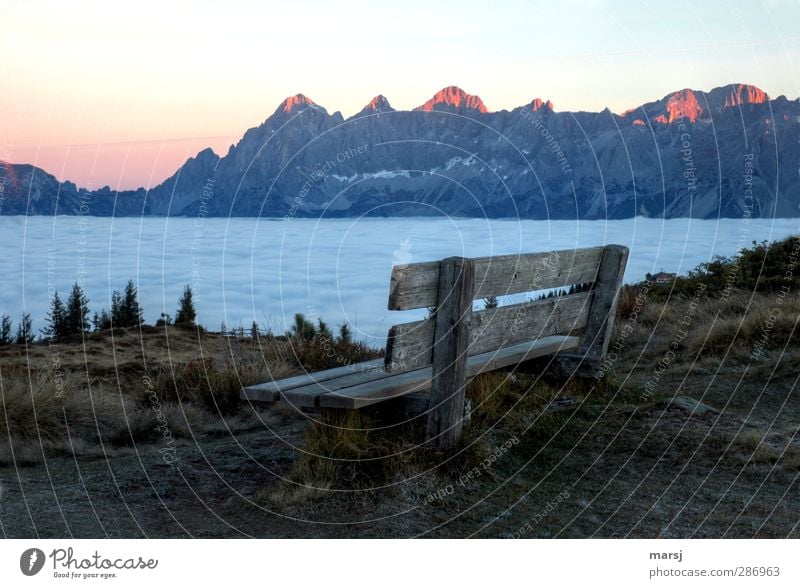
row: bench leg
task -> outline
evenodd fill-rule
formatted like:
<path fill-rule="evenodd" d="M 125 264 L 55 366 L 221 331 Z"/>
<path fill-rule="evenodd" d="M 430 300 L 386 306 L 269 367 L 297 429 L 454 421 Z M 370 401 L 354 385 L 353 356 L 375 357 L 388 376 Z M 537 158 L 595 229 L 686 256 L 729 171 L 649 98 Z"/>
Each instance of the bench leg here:
<path fill-rule="evenodd" d="M 438 289 L 432 369 L 433 373 L 427 427 L 427 438 L 436 448 L 449 449 L 458 442 L 463 428 L 464 398 L 466 383 L 466 367 L 470 334 L 470 328 L 474 282 L 474 262 L 469 259 L 455 257 L 441 260 Z"/>

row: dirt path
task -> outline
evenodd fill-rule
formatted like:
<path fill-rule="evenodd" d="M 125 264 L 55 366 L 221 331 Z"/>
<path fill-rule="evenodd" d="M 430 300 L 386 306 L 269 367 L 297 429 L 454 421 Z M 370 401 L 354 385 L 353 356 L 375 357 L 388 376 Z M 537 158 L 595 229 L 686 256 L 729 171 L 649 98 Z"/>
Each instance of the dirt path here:
<path fill-rule="evenodd" d="M 442 474 L 440 470 L 394 481 L 388 488 L 362 492 L 324 492 L 294 507 L 278 508 L 255 504 L 261 490 L 277 487 L 299 455 L 290 445 L 302 443 L 306 424 L 302 418 L 285 418 L 269 432 L 262 426 L 243 427 L 231 434 L 219 427 L 177 447 L 178 463 L 165 465 L 157 446 L 143 446 L 102 459 L 48 458 L 45 465 L 0 469 L 0 521 L 5 537 L 414 537 L 624 537 L 800 537 L 799 465 L 784 458 L 750 459 L 740 448 L 724 451 L 725 444 L 743 424 L 742 416 L 713 413 L 693 415 L 686 408 L 672 405 L 647 409 L 612 405 L 587 406 L 552 413 L 545 433 L 534 428 L 518 435 L 506 451 L 508 436 L 490 438 L 498 457 L 491 468 Z"/>

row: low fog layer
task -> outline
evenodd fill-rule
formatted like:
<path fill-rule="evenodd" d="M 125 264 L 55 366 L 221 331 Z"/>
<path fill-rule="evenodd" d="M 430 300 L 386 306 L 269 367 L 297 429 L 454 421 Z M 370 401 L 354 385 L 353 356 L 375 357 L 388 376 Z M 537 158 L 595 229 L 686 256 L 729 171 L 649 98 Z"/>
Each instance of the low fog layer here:
<path fill-rule="evenodd" d="M 122 290 L 129 278 L 137 283 L 146 321 L 152 325 L 163 311 L 173 315 L 185 283 L 193 286 L 199 322 L 211 330 L 242 325 L 248 330 L 253 320 L 279 334 L 285 331 L 297 311 L 313 318 L 321 317 L 332 326 L 348 321 L 359 338 L 382 347 L 389 324 L 423 317 L 424 311 L 397 313 L 386 310 L 391 265 L 438 259 L 452 255 L 479 256 L 563 249 L 614 243 L 627 245 L 631 251 L 625 278 L 629 282 L 643 280 L 645 273 L 662 271 L 684 273 L 715 255 L 731 255 L 754 240 L 779 239 L 800 231 L 799 219 L 756 219 L 752 220 L 634 219 L 606 221 L 515 221 L 468 219 L 380 219 L 298 220 L 147 218 L 142 220 L 86 217 L 0 217 L 0 230 L 4 236 L 5 254 L 0 260 L 0 313 L 9 314 L 16 323 L 24 307 L 32 316 L 37 334 L 44 325 L 52 287 L 65 298 L 75 280 L 81 280 L 93 312 L 109 308 L 112 289 Z"/>

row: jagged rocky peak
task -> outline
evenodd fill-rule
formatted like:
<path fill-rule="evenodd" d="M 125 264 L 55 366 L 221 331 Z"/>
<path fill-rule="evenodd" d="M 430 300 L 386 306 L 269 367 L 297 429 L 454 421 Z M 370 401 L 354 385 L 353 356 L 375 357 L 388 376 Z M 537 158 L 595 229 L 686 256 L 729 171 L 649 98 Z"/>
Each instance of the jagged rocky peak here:
<path fill-rule="evenodd" d="M 655 117 L 655 122 L 667 123 L 671 123 L 683 117 L 693 123 L 704 114 L 704 110 L 696 92 L 687 88 L 673 93 L 666 98 L 665 113 Z"/>
<path fill-rule="evenodd" d="M 716 88 L 709 93 L 711 95 L 720 94 L 724 95 L 723 108 L 729 108 L 749 104 L 760 104 L 769 100 L 767 93 L 755 86 L 746 84 L 730 84 L 732 85 Z"/>
<path fill-rule="evenodd" d="M 380 111 L 389 111 L 394 110 L 391 106 L 388 100 L 385 96 L 379 94 L 376 96 L 365 106 L 365 110 Z"/>
<path fill-rule="evenodd" d="M 200 161 L 216 161 L 220 159 L 218 155 L 214 152 L 212 148 L 207 147 L 196 154 L 192 159 Z"/>
<path fill-rule="evenodd" d="M 424 104 L 414 110 L 427 111 L 432 111 L 440 109 L 459 110 L 474 110 L 483 113 L 489 112 L 482 100 L 478 96 L 469 94 L 457 86 L 449 86 L 439 91 L 429 100 Z"/>
<path fill-rule="evenodd" d="M 275 114 L 247 133 L 222 159 L 208 149 L 195 154 L 161 185 L 133 192 L 96 191 L 92 211 L 99 215 L 196 215 L 209 179 L 214 179 L 214 197 L 206 203 L 209 216 L 316 216 L 357 217 L 391 204 L 390 216 L 417 216 L 423 206 L 450 215 L 502 218 L 628 218 L 635 215 L 663 218 L 692 216 L 706 218 L 754 216 L 765 218 L 798 216 L 792 195 L 800 193 L 800 175 L 782 174 L 785 185 L 778 181 L 780 169 L 797 164 L 797 141 L 748 140 L 767 132 L 779 138 L 792 137 L 800 117 L 800 100 L 773 99 L 752 85 L 729 84 L 709 91 L 691 90 L 664 93 L 618 118 L 607 109 L 601 112 L 554 112 L 543 97 L 510 110 L 488 115 L 480 99 L 452 86 L 441 91 L 417 111 L 396 113 L 378 111 L 391 108 L 381 95 L 372 100 L 355 124 L 341 126 L 339 112 L 330 113 L 301 94 L 274 103 Z M 3 214 L 80 214 L 81 191 L 30 165 L 0 164 L 0 179 L 6 176 Z M 693 161 L 684 161 L 680 125 L 691 125 Z M 741 171 L 741 153 L 753 153 L 752 183 Z M 451 152 L 449 145 L 479 153 L 481 160 Z M 689 165 L 696 166 L 697 190 L 685 175 Z M 426 141 L 425 149 L 408 144 L 409 137 Z M 328 165 L 323 182 L 318 169 L 335 161 L 336 171 Z M 529 124 L 540 119 L 547 120 L 547 129 Z M 743 195 L 752 188 L 754 205 Z M 466 185 L 475 198 L 462 197 Z M 635 177 L 658 179 L 636 184 Z M 502 174 L 488 173 L 489 165 Z M 379 143 L 388 147 L 371 149 Z"/>
<path fill-rule="evenodd" d="M 552 111 L 554 110 L 553 104 L 550 100 L 544 101 L 540 98 L 535 98 L 529 105 L 534 112 L 539 110 L 543 108 L 546 108 Z"/>
<path fill-rule="evenodd" d="M 282 101 L 272 115 L 266 119 L 265 124 L 276 121 L 281 124 L 292 117 L 307 111 L 317 112 L 321 114 L 328 115 L 326 110 L 302 93 L 288 97 Z"/>
<path fill-rule="evenodd" d="M 761 104 L 769 101 L 769 96 L 762 90 L 756 86 L 745 84 L 733 84 L 716 88 L 709 92 L 697 91 L 687 88 L 668 95 L 658 102 L 646 104 L 641 107 L 627 111 L 622 115 L 625 116 L 645 110 L 653 122 L 661 124 L 670 124 L 680 120 L 684 120 L 693 123 L 700 119 L 706 119 L 729 108 L 752 104 Z M 637 116 L 635 120 L 641 120 L 641 116 Z"/>
<path fill-rule="evenodd" d="M 316 105 L 312 100 L 301 93 L 299 93 L 284 100 L 282 104 L 282 111 L 288 114 L 292 112 L 299 107 L 300 109 L 307 107 Z"/>
<path fill-rule="evenodd" d="M 379 94 L 372 99 L 355 117 L 378 113 L 389 112 L 394 112 L 395 110 L 390 104 L 388 100 L 385 96 Z"/>
<path fill-rule="evenodd" d="M 679 120 L 683 120 L 694 123 L 705 114 L 702 92 L 696 92 L 691 89 L 688 88 L 674 92 L 655 102 L 651 102 L 623 112 L 621 116 L 632 120 L 633 124 L 644 125 L 645 116 L 655 123 L 660 124 L 670 124 Z"/>

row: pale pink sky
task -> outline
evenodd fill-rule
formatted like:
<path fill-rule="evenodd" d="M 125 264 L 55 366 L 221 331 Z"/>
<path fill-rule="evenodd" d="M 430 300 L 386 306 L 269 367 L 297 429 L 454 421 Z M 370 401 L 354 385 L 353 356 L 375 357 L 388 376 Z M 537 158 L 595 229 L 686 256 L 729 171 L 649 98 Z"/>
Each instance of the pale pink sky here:
<path fill-rule="evenodd" d="M 301 91 L 329 110 L 352 116 L 377 93 L 386 95 L 395 108 L 414 108 L 444 86 L 454 84 L 481 96 L 490 110 L 510 109 L 538 97 L 552 100 L 557 110 L 600 110 L 607 106 L 619 112 L 685 87 L 707 89 L 732 82 L 757 84 L 773 96 L 798 97 L 799 4 L 786 1 L 671 2 L 667 11 L 661 1 L 618 2 L 565 0 L 543 3 L 515 0 L 492 2 L 407 0 L 394 3 L 351 0 L 333 3 L 317 0 L 278 3 L 238 0 L 224 3 L 143 1 L 114 8 L 115 3 L 92 1 L 69 3 L 32 0 L 4 6 L 0 39 L 0 160 L 33 164 L 82 186 L 124 188 L 157 185 L 197 151 L 210 146 L 221 156 L 249 128 L 262 123 L 285 97 Z"/>

